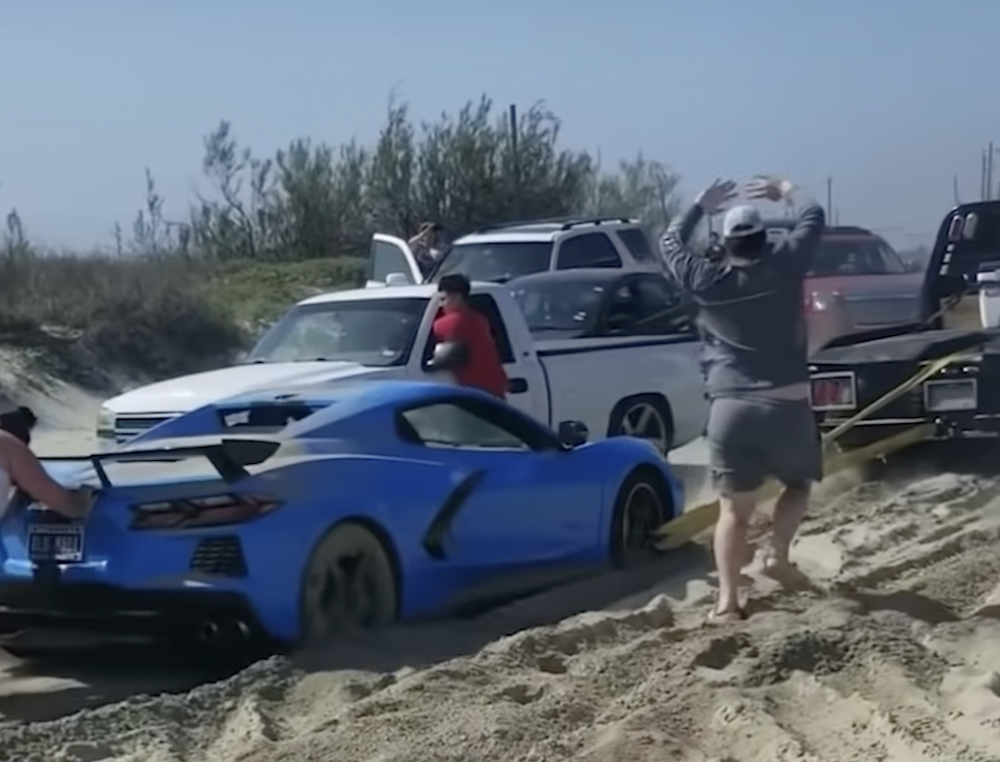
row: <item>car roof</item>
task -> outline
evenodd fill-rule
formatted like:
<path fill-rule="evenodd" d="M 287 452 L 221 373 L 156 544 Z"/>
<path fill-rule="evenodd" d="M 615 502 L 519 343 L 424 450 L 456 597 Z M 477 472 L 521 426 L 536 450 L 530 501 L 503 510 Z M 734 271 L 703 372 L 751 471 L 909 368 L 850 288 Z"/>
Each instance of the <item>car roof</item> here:
<path fill-rule="evenodd" d="M 404 299 L 413 298 L 428 299 L 437 293 L 438 288 L 437 284 L 423 284 L 419 285 L 395 286 L 378 286 L 337 291 L 317 295 L 298 302 L 295 306 L 302 306 L 332 302 L 353 301 L 365 301 L 379 299 Z M 472 285 L 472 293 L 495 292 L 504 290 L 501 284 L 475 281 Z"/>
<path fill-rule="evenodd" d="M 590 285 L 597 284 L 607 284 L 635 274 L 648 274 L 656 271 L 646 270 L 615 268 L 575 268 L 563 270 L 547 271 L 529 274 L 513 279 L 505 284 L 509 287 L 526 286 L 534 286 L 554 282 L 578 283 Z"/>
<path fill-rule="evenodd" d="M 823 237 L 839 237 L 876 238 L 879 236 L 875 232 L 868 229 L 856 226 L 826 226 L 823 231 Z M 762 221 L 765 229 L 792 229 L 798 224 L 798 220 L 794 218 L 776 218 Z"/>

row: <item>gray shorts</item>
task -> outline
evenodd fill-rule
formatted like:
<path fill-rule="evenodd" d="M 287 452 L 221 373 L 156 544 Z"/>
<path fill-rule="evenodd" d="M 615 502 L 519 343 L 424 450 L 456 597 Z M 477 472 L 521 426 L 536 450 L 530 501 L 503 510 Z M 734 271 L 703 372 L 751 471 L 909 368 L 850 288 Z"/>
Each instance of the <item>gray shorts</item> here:
<path fill-rule="evenodd" d="M 803 486 L 822 479 L 823 465 L 821 436 L 810 404 L 806 401 L 774 401 L 739 398 L 716 398 L 711 404 L 706 434 L 713 485 L 723 495 L 757 490 L 769 476 L 788 486 Z"/>

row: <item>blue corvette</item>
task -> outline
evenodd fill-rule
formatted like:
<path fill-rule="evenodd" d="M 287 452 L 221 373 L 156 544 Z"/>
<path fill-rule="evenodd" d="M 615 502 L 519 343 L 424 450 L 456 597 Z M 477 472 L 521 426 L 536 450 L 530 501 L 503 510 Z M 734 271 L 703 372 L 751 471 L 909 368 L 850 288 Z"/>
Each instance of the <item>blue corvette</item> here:
<path fill-rule="evenodd" d="M 321 641 L 342 630 L 479 609 L 613 566 L 631 565 L 650 555 L 652 530 L 683 508 L 682 488 L 651 444 L 624 436 L 589 444 L 582 423 L 565 422 L 557 434 L 500 401 L 474 390 L 429 383 L 385 381 L 340 388 L 258 392 L 218 402 L 161 424 L 114 451 L 79 459 L 45 459 L 43 464 L 65 485 L 90 484 L 100 489 L 92 511 L 83 523 L 65 522 L 19 493 L 0 522 L 0 633 L 0 645 L 16 653 L 83 642 L 164 639 L 197 646 L 278 648 Z"/>

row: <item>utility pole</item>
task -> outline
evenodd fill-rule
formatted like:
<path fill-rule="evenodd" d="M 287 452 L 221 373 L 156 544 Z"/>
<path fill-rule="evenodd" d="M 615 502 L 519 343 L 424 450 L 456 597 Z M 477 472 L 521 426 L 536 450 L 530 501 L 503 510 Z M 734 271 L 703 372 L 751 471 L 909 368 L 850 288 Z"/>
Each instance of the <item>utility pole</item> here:
<path fill-rule="evenodd" d="M 993 201 L 993 142 L 991 139 L 990 144 L 990 151 L 989 156 L 986 161 L 986 201 Z"/>
<path fill-rule="evenodd" d="M 520 166 L 518 148 L 518 125 L 516 104 L 511 104 L 509 108 L 509 113 L 513 170 L 513 195 L 514 219 L 521 219 Z"/>
<path fill-rule="evenodd" d="M 832 201 L 833 187 L 833 180 L 832 176 L 828 176 L 827 181 L 827 217 L 832 223 L 834 213 Z"/>
<path fill-rule="evenodd" d="M 987 154 L 984 148 L 981 155 L 981 181 L 980 200 L 985 202 L 987 191 Z"/>

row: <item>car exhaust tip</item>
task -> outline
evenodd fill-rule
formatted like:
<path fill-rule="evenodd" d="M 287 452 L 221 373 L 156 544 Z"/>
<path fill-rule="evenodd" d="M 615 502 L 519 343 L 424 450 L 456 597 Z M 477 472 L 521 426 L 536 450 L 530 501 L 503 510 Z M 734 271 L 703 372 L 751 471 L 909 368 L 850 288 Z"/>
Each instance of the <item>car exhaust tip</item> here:
<path fill-rule="evenodd" d="M 203 642 L 212 642 L 216 641 L 219 635 L 219 627 L 214 621 L 205 621 L 200 624 L 198 628 L 198 639 Z"/>

